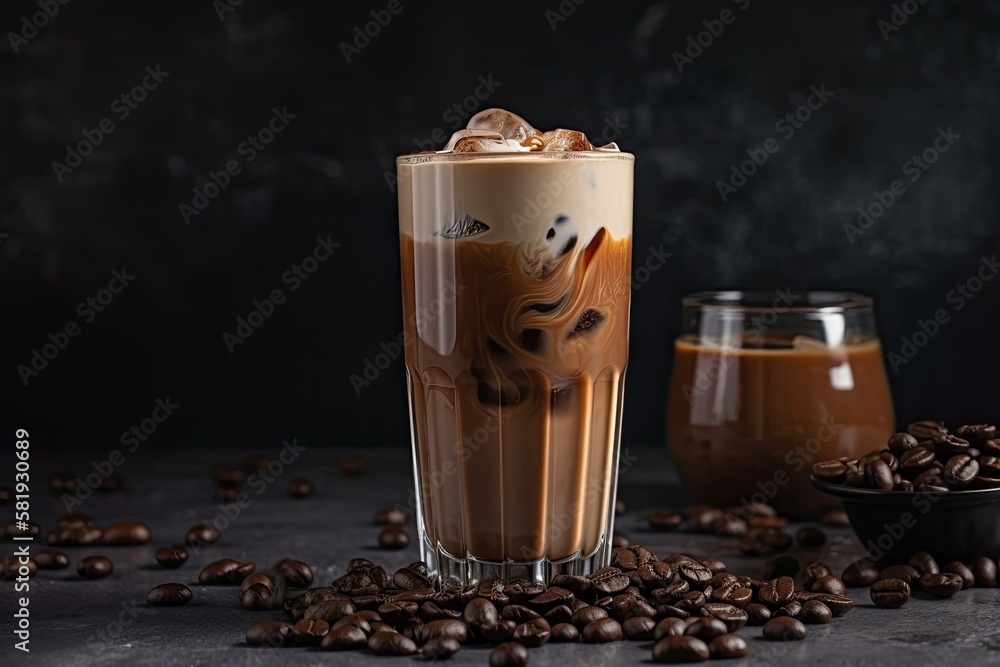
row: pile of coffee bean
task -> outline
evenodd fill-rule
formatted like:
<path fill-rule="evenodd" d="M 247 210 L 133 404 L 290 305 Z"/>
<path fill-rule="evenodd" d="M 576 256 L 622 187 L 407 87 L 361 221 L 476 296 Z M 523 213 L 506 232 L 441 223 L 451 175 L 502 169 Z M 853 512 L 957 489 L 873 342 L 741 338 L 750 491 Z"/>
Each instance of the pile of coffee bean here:
<path fill-rule="evenodd" d="M 993 588 L 997 587 L 998 562 L 986 556 L 978 558 L 970 565 L 957 561 L 950 561 L 940 566 L 931 554 L 921 551 L 913 554 L 908 563 L 884 566 L 880 569 L 867 560 L 856 561 L 847 567 L 840 577 L 848 588 L 870 586 L 870 597 L 877 607 L 898 608 L 907 602 L 913 592 L 918 590 L 938 598 L 950 598 L 961 590 L 973 587 Z"/>
<path fill-rule="evenodd" d="M 844 458 L 824 461 L 814 464 L 813 473 L 816 478 L 824 482 L 889 491 L 943 492 L 958 490 L 1000 488 L 1000 438 L 994 425 L 982 424 L 960 426 L 953 434 L 943 424 L 933 421 L 919 421 L 909 425 L 906 431 L 894 434 L 886 445 L 858 459 Z"/>
<path fill-rule="evenodd" d="M 748 655 L 748 642 L 734 633 L 746 624 L 762 626 L 762 638 L 786 642 L 806 637 L 805 624 L 828 622 L 852 609 L 853 600 L 843 595 L 844 587 L 824 564 L 808 564 L 805 579 L 808 590 L 797 590 L 790 575 L 760 580 L 727 572 L 724 562 L 675 553 L 661 560 L 639 544 L 613 551 L 612 564 L 588 576 L 556 575 L 548 586 L 525 580 L 487 580 L 467 586 L 436 587 L 424 562 L 416 562 L 391 573 L 362 557 L 347 563 L 347 572 L 326 587 L 312 588 L 280 602 L 290 621 L 263 620 L 250 628 L 246 637 L 248 644 L 273 647 L 318 646 L 324 650 L 368 649 L 378 655 L 417 655 L 429 658 L 449 656 L 470 642 L 493 644 L 490 665 L 527 665 L 528 649 L 552 642 L 606 643 L 622 640 L 653 641 L 652 659 L 659 662 L 690 662 Z M 245 590 L 261 587 L 272 592 L 272 606 L 281 585 L 266 576 Z M 244 586 L 259 575 L 253 574 L 243 581 Z"/>

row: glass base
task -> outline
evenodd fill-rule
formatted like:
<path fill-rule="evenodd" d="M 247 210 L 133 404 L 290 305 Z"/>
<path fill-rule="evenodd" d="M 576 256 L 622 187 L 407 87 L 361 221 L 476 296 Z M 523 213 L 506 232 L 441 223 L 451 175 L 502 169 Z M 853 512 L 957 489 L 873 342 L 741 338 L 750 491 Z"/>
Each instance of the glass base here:
<path fill-rule="evenodd" d="M 499 562 L 479 559 L 472 556 L 461 557 L 449 553 L 440 547 L 436 547 L 426 540 L 421 541 L 421 558 L 428 566 L 430 577 L 443 587 L 476 584 L 484 580 L 493 578 L 507 580 L 522 578 L 539 583 L 547 584 L 554 577 L 561 574 L 586 576 L 610 563 L 611 545 L 608 536 L 604 536 L 599 547 L 589 555 L 575 554 L 567 558 L 555 561 L 545 558 L 528 562 L 505 561 Z"/>

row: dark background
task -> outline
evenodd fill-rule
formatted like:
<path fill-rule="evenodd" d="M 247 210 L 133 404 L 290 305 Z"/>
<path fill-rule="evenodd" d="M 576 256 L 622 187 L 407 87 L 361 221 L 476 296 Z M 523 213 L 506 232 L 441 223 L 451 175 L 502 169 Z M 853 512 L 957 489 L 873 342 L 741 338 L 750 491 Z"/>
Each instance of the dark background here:
<path fill-rule="evenodd" d="M 401 329 L 395 194 L 386 181 L 396 154 L 417 150 L 413 141 L 455 129 L 443 114 L 489 75 L 502 84 L 484 106 L 510 107 L 541 128 L 573 127 L 598 136 L 609 118 L 627 124 L 617 143 L 636 155 L 635 267 L 660 245 L 673 256 L 635 292 L 624 435 L 628 442 L 659 442 L 681 295 L 702 289 L 801 287 L 857 290 L 875 296 L 880 331 L 888 354 L 941 307 L 953 317 L 919 353 L 890 377 L 900 422 L 934 415 L 954 424 L 1000 417 L 999 279 L 956 313 L 947 292 L 971 277 L 1000 244 L 1000 1 L 925 2 L 886 42 L 876 22 L 891 15 L 890 2 L 762 2 L 649 2 L 587 0 L 553 30 L 545 10 L 558 11 L 558 0 L 528 5 L 400 0 L 404 9 L 347 64 L 339 46 L 388 2 L 288 3 L 245 0 L 221 20 L 211 3 L 67 3 L 16 55 L 6 39 L 0 47 L 0 231 L 1 441 L 23 426 L 45 447 L 66 448 L 116 446 L 121 433 L 151 414 L 155 399 L 168 397 L 181 406 L 149 441 L 152 446 L 265 443 L 293 437 L 315 444 L 356 446 L 409 443 L 403 365 L 398 359 L 358 396 L 350 381 Z M 850 244 L 842 226 L 901 174 L 901 165 L 949 126 L 962 137 L 863 235 Z M 774 124 L 822 84 L 835 95 L 725 204 L 715 184 L 775 131 Z M 237 153 L 241 141 L 266 125 L 275 106 L 297 117 L 189 226 L 177 210 Z M 142 81 L 145 67 L 159 64 L 170 75 L 60 184 L 50 166 L 111 112 L 111 101 Z M 232 355 L 221 336 L 274 288 L 284 288 L 289 299 Z M 82 332 L 25 387 L 16 369 L 72 319 Z M 289 293 L 280 276 L 327 235 L 341 246 L 299 290 Z M 113 270 L 125 266 L 136 280 L 88 325 L 76 312 L 77 304 L 106 286 Z M 680 74 L 671 57 L 727 7 L 737 18 Z M 21 31 L 22 17 L 40 11 L 33 1 L 4 2 L 0 31 Z"/>

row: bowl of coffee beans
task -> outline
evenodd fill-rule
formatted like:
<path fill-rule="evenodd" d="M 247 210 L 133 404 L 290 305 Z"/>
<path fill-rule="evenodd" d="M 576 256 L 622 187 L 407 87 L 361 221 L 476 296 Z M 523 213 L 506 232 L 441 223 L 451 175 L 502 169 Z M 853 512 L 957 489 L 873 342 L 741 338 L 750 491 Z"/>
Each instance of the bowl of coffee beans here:
<path fill-rule="evenodd" d="M 840 499 L 856 534 L 872 560 L 884 563 L 905 562 L 915 551 L 926 551 L 943 561 L 957 560 L 968 561 L 980 556 L 996 558 L 1000 555 L 1000 435 L 995 425 L 986 424 L 963 425 L 953 432 L 937 421 L 920 421 L 909 425 L 906 431 L 894 434 L 884 446 L 857 459 L 843 458 L 818 462 L 813 466 L 812 483 L 820 490 Z"/>

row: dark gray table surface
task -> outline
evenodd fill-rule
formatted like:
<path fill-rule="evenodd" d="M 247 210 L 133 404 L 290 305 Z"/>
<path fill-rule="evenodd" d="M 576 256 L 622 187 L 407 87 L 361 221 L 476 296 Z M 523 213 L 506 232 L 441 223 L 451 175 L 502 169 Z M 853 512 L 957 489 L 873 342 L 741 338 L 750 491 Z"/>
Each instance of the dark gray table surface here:
<path fill-rule="evenodd" d="M 200 586 L 196 577 L 203 564 L 222 557 L 253 560 L 264 568 L 281 557 L 294 556 L 312 565 L 319 586 L 340 575 L 349 558 L 362 555 L 392 571 L 419 558 L 415 545 L 401 551 L 381 551 L 375 546 L 378 528 L 370 522 L 377 507 L 407 501 L 413 486 L 408 452 L 402 448 L 357 451 L 369 459 L 369 473 L 351 479 L 339 473 L 337 461 L 345 451 L 313 446 L 253 499 L 225 531 L 218 543 L 176 570 L 163 570 L 152 556 L 157 546 L 181 542 L 188 526 L 219 514 L 208 472 L 214 463 L 238 464 L 244 456 L 237 450 L 178 450 L 168 456 L 136 452 L 119 468 L 129 487 L 123 492 L 93 495 L 79 508 L 104 524 L 129 517 L 147 521 L 154 534 L 149 545 L 126 547 L 68 547 L 72 569 L 42 572 L 30 582 L 30 655 L 13 648 L 16 595 L 13 582 L 0 582 L 0 665 L 338 665 L 411 664 L 408 658 L 379 658 L 363 652 L 332 653 L 311 649 L 252 648 L 244 642 L 245 631 L 258 619 L 284 619 L 282 612 L 248 612 L 240 606 L 236 587 Z M 759 628 L 746 627 L 738 632 L 750 642 L 751 655 L 729 665 L 908 665 L 961 666 L 1000 663 L 1000 589 L 971 589 L 945 601 L 914 598 L 899 610 L 878 609 L 869 602 L 867 589 L 852 589 L 856 605 L 850 613 L 824 626 L 809 626 L 807 640 L 785 644 L 761 641 Z M 759 576 L 763 559 L 741 558 L 733 538 L 649 532 L 641 519 L 649 507 L 682 506 L 686 501 L 663 447 L 628 447 L 634 463 L 620 474 L 620 494 L 630 508 L 616 528 L 661 556 L 675 551 L 722 558 L 732 571 Z M 554 644 L 531 650 L 531 665 L 620 665 L 650 662 L 650 642 L 619 642 L 605 645 Z M 849 529 L 827 529 L 830 538 L 821 550 L 792 550 L 803 563 L 819 559 L 838 572 L 862 551 Z M 150 608 L 144 601 L 149 588 L 168 581 L 184 582 L 194 591 L 194 601 L 180 608 Z M 114 559 L 115 573 L 101 581 L 83 581 L 74 574 L 77 559 L 96 552 Z M 43 535 L 63 509 L 58 496 L 37 487 L 32 496 L 32 516 L 42 524 Z M 312 478 L 318 493 L 307 499 L 292 499 L 285 494 L 288 480 L 301 474 Z M 454 665 L 487 665 L 488 647 L 469 646 L 451 660 Z M 82 473 L 94 458 L 81 454 L 59 459 L 58 467 Z M 35 480 L 54 468 L 41 456 L 34 461 Z M 0 473 L 0 481 L 9 482 L 13 474 Z"/>

